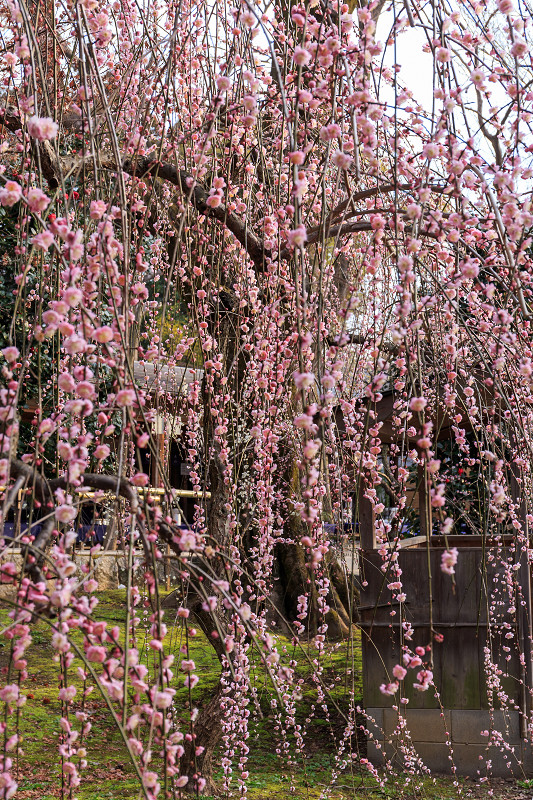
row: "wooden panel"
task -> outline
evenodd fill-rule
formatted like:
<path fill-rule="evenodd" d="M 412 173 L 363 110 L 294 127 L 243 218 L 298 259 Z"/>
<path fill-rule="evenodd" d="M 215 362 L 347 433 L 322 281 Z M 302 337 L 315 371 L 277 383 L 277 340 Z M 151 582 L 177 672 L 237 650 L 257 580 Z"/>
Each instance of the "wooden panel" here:
<path fill-rule="evenodd" d="M 203 370 L 186 367 L 164 365 L 157 365 L 152 362 L 142 361 L 135 361 L 133 365 L 133 374 L 135 383 L 141 388 L 145 389 L 150 392 L 164 393 L 169 394 L 176 395 L 182 392 L 191 383 L 195 381 L 201 382 L 203 375 Z"/>
<path fill-rule="evenodd" d="M 435 682 L 439 690 L 443 707 L 451 709 L 478 709 L 482 707 L 479 661 L 480 649 L 480 643 L 486 641 L 486 631 L 485 627 L 477 628 L 458 626 L 439 630 L 444 636 L 444 641 L 434 647 L 436 665 L 435 676 Z"/>
<path fill-rule="evenodd" d="M 495 576 L 498 583 L 503 576 L 501 552 L 495 565 L 487 561 L 481 547 L 461 547 L 454 579 L 440 570 L 442 547 L 429 549 L 431 573 L 431 604 L 428 571 L 428 554 L 425 548 L 401 549 L 398 559 L 407 600 L 403 608 L 405 618 L 414 628 L 413 640 L 408 643 L 411 648 L 433 644 L 433 669 L 435 682 L 445 708 L 479 709 L 488 707 L 485 676 L 484 649 L 487 643 L 487 609 L 494 601 Z M 399 609 L 387 587 L 393 577 L 380 570 L 384 559 L 375 551 L 366 551 L 362 559 L 362 579 L 368 583 L 361 590 L 361 625 L 363 632 L 363 679 L 365 704 L 373 706 L 389 707 L 396 701 L 381 694 L 379 685 L 392 679 L 392 667 L 401 661 L 399 613 L 391 618 L 390 611 Z M 514 618 L 508 613 L 509 599 L 504 593 L 496 615 L 491 616 L 489 642 L 493 656 L 499 666 L 501 684 L 513 702 L 520 703 L 519 681 L 522 675 L 514 641 L 496 633 L 496 627 L 505 620 L 514 626 Z M 413 675 L 405 683 L 404 694 L 410 699 L 409 708 L 431 708 L 437 705 L 432 690 L 422 693 L 412 689 Z M 443 643 L 432 642 L 430 618 L 435 632 L 444 635 Z M 512 647 L 508 653 L 503 647 Z"/>
<path fill-rule="evenodd" d="M 454 580 L 440 569 L 442 549 L 431 550 L 432 581 L 433 585 L 434 619 L 442 622 L 459 624 L 464 623 L 473 624 L 477 622 L 484 624 L 487 618 L 486 601 L 486 596 L 482 586 L 480 568 L 480 548 L 461 548 L 455 574 Z"/>

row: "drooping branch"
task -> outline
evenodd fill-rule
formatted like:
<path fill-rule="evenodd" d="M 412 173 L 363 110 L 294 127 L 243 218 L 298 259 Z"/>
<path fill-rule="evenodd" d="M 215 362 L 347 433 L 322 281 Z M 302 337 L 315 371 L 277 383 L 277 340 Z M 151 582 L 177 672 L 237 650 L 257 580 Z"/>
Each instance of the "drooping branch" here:
<path fill-rule="evenodd" d="M 260 273 L 265 271 L 268 259 L 273 255 L 261 238 L 251 231 L 247 223 L 223 204 L 213 207 L 208 204 L 209 194 L 190 174 L 166 162 L 161 162 L 148 157 L 130 157 L 123 160 L 120 169 L 129 175 L 141 178 L 149 175 L 168 182 L 180 189 L 181 197 L 189 202 L 197 212 L 224 225 L 244 248 Z M 330 214 L 326 222 L 308 231 L 306 246 L 316 243 L 325 235 L 327 239 L 338 238 L 349 234 L 373 231 L 371 223 L 367 220 L 349 221 L 352 214 L 366 212 L 354 210 L 343 219 L 343 214 L 350 204 L 393 191 L 407 191 L 412 188 L 409 184 L 398 184 L 390 183 L 360 191 L 338 205 Z M 43 176 L 53 190 L 59 186 L 61 175 L 66 171 L 73 173 L 82 169 L 90 169 L 94 167 L 93 157 L 78 158 L 65 157 L 58 159 L 51 144 L 45 141 L 35 145 Z M 14 108 L 0 109 L 0 124 L 4 124 L 10 131 L 15 132 L 21 129 L 21 120 Z M 112 171 L 117 171 L 116 158 L 108 154 L 100 158 L 100 167 Z M 279 252 L 280 261 L 291 257 L 292 251 L 287 247 Z M 443 192 L 442 186 L 432 185 L 432 191 Z M 424 230 L 424 235 L 436 238 L 430 230 Z M 331 223 L 340 218 L 336 225 Z"/>
<path fill-rule="evenodd" d="M 32 467 L 15 458 L 11 464 L 11 475 L 15 478 L 17 487 L 21 480 L 32 487 L 36 498 L 39 502 L 47 507 L 47 513 L 33 545 L 35 549 L 43 552 L 54 532 L 56 521 L 53 513 L 54 501 L 54 492 L 58 489 L 68 489 L 68 480 L 63 477 L 47 481 Z M 131 502 L 133 514 L 137 511 L 139 504 L 137 493 L 135 489 L 127 479 L 113 475 L 87 473 L 82 476 L 82 487 L 96 490 L 113 492 Z"/>
<path fill-rule="evenodd" d="M 190 174 L 166 162 L 162 162 L 146 157 L 131 157 L 123 160 L 120 169 L 127 174 L 141 179 L 149 175 L 168 182 L 180 189 L 180 197 L 189 202 L 197 212 L 224 225 L 235 237 L 251 258 L 258 272 L 263 273 L 267 266 L 267 262 L 274 254 L 256 234 L 250 230 L 247 222 L 228 209 L 224 203 L 212 208 L 208 203 L 209 193 Z M 325 235 L 328 240 L 354 233 L 369 232 L 373 230 L 371 223 L 365 220 L 352 221 L 342 219 L 342 213 L 352 203 L 395 190 L 406 191 L 413 187 L 409 185 L 399 185 L 390 183 L 361 191 L 339 204 L 331 213 L 326 223 L 308 231 L 306 246 L 316 243 Z M 41 163 L 43 174 L 51 187 L 56 188 L 59 184 L 59 177 L 62 170 L 73 174 L 82 168 L 91 170 L 95 165 L 91 157 L 79 158 L 65 157 L 57 160 L 54 151 L 47 141 L 40 146 Z M 113 155 L 107 154 L 99 159 L 101 168 L 112 171 L 117 171 L 117 164 Z M 279 260 L 286 260 L 292 256 L 292 250 L 284 247 L 279 254 Z M 9 114 L 10 126 L 20 125 L 17 118 Z M 424 230 L 421 234 L 434 238 L 438 237 L 429 230 Z M 433 184 L 432 190 L 442 192 L 444 188 Z M 352 213 L 369 213 L 371 210 L 360 210 Z M 340 217 L 341 221 L 331 227 L 332 222 Z"/>
<path fill-rule="evenodd" d="M 82 476 L 82 487 L 103 491 L 113 492 L 127 500 L 131 503 L 133 512 L 137 510 L 139 503 L 136 490 L 126 478 L 113 475 L 86 473 Z M 67 488 L 67 479 L 62 477 L 48 482 L 49 487 L 54 491 L 59 488 L 63 489 Z"/>

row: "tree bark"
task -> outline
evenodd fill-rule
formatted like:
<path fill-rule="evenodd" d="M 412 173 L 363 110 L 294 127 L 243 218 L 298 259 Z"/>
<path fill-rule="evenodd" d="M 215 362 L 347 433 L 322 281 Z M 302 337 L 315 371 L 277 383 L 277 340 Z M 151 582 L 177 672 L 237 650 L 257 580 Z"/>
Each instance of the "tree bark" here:
<path fill-rule="evenodd" d="M 213 763 L 214 753 L 222 735 L 222 708 L 223 688 L 220 681 L 211 699 L 201 709 L 195 721 L 191 740 L 186 740 L 184 746 L 185 751 L 180 762 L 180 768 L 181 774 L 189 776 L 189 781 L 185 788 L 186 793 L 197 794 L 197 778 L 201 776 L 206 782 L 201 794 L 217 794 L 216 786 L 212 778 L 214 764 Z M 201 753 L 197 752 L 199 748 L 202 748 Z"/>
<path fill-rule="evenodd" d="M 303 622 L 308 638 L 314 637 L 324 622 L 328 624 L 327 639 L 336 640 L 349 636 L 351 625 L 358 620 L 358 611 L 359 593 L 353 579 L 341 565 L 332 549 L 328 552 L 323 567 L 330 582 L 326 603 L 330 609 L 322 619 L 318 604 L 318 596 L 314 574 L 306 562 L 306 552 L 300 541 L 307 531 L 301 517 L 293 508 L 293 502 L 299 497 L 299 473 L 294 454 L 289 454 L 285 471 L 285 480 L 287 488 L 288 512 L 284 528 L 286 543 L 280 543 L 276 548 L 280 588 L 278 592 L 278 618 L 281 623 L 285 620 L 291 623 L 297 619 L 299 599 L 303 594 L 308 596 L 307 617 Z"/>
<path fill-rule="evenodd" d="M 308 611 L 306 619 L 302 621 L 305 626 L 307 637 L 312 638 L 317 634 L 319 626 L 325 621 L 328 626 L 326 638 L 333 641 L 349 637 L 351 625 L 358 621 L 359 592 L 351 576 L 343 569 L 333 551 L 328 554 L 325 567 L 330 583 L 326 602 L 330 609 L 322 620 L 319 612 L 317 591 L 313 576 L 306 564 L 306 552 L 300 544 L 283 544 L 277 545 L 276 552 L 280 576 L 280 589 L 275 601 L 278 621 L 282 625 L 287 621 L 292 624 L 297 618 L 299 597 L 306 594 L 308 598 Z"/>

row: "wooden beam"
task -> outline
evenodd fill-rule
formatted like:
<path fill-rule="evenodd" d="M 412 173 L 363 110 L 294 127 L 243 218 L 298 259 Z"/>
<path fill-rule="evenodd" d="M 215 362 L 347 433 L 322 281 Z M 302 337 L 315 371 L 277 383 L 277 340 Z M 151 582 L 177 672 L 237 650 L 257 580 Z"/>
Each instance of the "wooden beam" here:
<path fill-rule="evenodd" d="M 358 516 L 359 522 L 360 544 L 362 550 L 371 550 L 376 549 L 375 513 L 373 504 L 369 499 L 365 497 L 364 493 L 365 489 L 362 480 L 359 485 L 358 502 Z"/>
<path fill-rule="evenodd" d="M 432 510 L 430 494 L 428 490 L 426 469 L 424 464 L 420 464 L 417 470 L 419 502 L 419 507 L 420 529 L 421 534 L 427 538 L 431 537 L 432 531 Z"/>

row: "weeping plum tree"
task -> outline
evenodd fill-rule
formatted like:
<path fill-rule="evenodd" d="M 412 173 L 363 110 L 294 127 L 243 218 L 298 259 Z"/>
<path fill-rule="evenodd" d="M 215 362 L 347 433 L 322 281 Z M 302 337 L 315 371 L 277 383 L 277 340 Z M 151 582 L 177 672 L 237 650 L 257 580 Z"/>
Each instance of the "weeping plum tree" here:
<path fill-rule="evenodd" d="M 354 576 L 337 561 L 328 531 L 352 520 L 348 505 L 371 501 L 384 561 L 400 535 L 412 488 L 412 464 L 432 502 L 434 530 L 451 533 L 457 499 L 440 474 L 437 441 L 443 415 L 453 424 L 453 450 L 479 477 L 484 512 L 474 515 L 480 533 L 510 531 L 518 552 L 528 552 L 531 445 L 531 177 L 532 70 L 528 3 L 372 2 L 355 9 L 333 2 L 283 3 L 169 2 L 10 0 L 1 4 L 0 200 L 14 245 L 0 251 L 15 284 L 2 301 L 13 318 L 3 321 L 0 457 L 3 523 L 24 496 L 30 527 L 2 544 L 2 576 L 11 608 L 9 672 L 0 697 L 6 708 L 0 797 L 16 795 L 14 764 L 35 619 L 47 619 L 60 668 L 62 794 L 72 796 L 84 774 L 89 725 L 76 704 L 71 665 L 78 666 L 84 689 L 94 684 L 104 696 L 146 798 L 211 790 L 214 751 L 222 736 L 224 783 L 245 793 L 249 771 L 247 738 L 255 697 L 250 677 L 252 659 L 262 658 L 272 685 L 281 760 L 300 758 L 308 731 L 295 723 L 300 694 L 298 642 L 314 639 L 313 676 L 321 702 L 327 705 L 320 655 L 332 638 L 354 642 L 358 612 Z M 98 619 L 94 575 L 78 572 L 70 557 L 84 488 L 113 501 L 128 532 L 128 614 L 124 641 Z M 191 613 L 220 656 L 220 685 L 207 707 L 197 708 L 198 675 L 186 644 L 176 661 L 168 651 L 155 567 L 167 545 L 181 566 L 177 616 L 185 626 Z M 178 503 L 161 463 L 164 498 L 157 505 L 148 492 L 140 451 L 164 460 L 154 431 L 162 421 L 184 442 L 192 487 L 203 497 L 186 529 L 175 524 L 169 509 Z M 360 756 L 355 746 L 356 706 L 352 692 L 338 743 L 338 771 Z M 393 393 L 393 444 L 384 451 L 376 407 L 386 390 Z M 138 648 L 141 598 L 149 607 L 150 670 Z M 169 391 L 168 376 L 181 368 L 201 369 L 183 391 Z M 173 700 L 184 679 L 191 695 L 186 725 Z M 156 379 L 149 389 L 133 379 L 136 364 L 149 364 Z M 403 620 L 407 600 L 398 571 L 391 585 Z M 406 670 L 399 664 L 384 692 L 396 696 Z M 296 647 L 289 660 L 277 634 L 281 621 Z M 418 674 L 419 691 L 436 690 L 429 667 Z M 445 549 L 442 570 L 453 574 L 457 552 Z M 173 335 L 177 308 L 187 310 L 180 336 Z M 406 624 L 404 662 L 415 665 Z M 409 63 L 417 67 L 418 85 L 409 85 Z M 133 581 L 133 563 L 142 564 L 142 581 Z M 386 494 L 396 513 L 383 513 Z M 510 633 L 509 647 L 524 651 Z"/>

